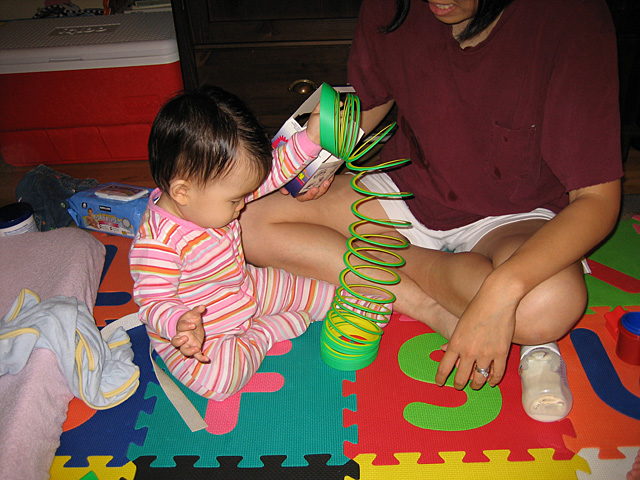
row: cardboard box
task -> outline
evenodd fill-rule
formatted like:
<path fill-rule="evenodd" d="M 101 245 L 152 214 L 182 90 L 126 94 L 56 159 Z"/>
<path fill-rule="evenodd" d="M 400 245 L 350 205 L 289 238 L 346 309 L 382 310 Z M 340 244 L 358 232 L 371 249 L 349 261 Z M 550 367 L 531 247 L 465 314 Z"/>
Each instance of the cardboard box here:
<path fill-rule="evenodd" d="M 169 98 L 183 88 L 175 31 L 171 12 L 37 19 L 14 21 L 0 24 L 0 90 L 2 97 L 0 104 L 0 153 L 7 163 L 18 166 L 146 159 L 150 127 L 160 107 Z"/>
<path fill-rule="evenodd" d="M 323 149 L 315 160 L 312 162 L 293 179 L 284 186 L 290 194 L 295 197 L 305 193 L 310 189 L 314 187 L 318 187 L 326 180 L 336 173 L 339 168 L 343 165 L 344 161 Z M 312 94 L 306 100 L 282 126 L 272 141 L 273 148 L 276 148 L 287 141 L 294 133 L 302 131 L 309 115 L 320 101 L 321 89 L 319 88 Z M 341 93 L 353 93 L 355 90 L 350 86 L 339 86 L 332 88 Z M 364 132 L 360 131 L 360 138 Z"/>

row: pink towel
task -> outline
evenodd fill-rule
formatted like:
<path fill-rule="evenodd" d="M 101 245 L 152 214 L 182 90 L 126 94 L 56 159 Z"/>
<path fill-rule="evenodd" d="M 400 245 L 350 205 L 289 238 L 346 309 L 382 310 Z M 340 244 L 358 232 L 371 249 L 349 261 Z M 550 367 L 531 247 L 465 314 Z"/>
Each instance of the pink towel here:
<path fill-rule="evenodd" d="M 27 364 L 19 374 L 0 376 L 0 463 L 0 471 L 4 480 L 47 479 L 56 450 L 59 446 L 62 427 L 67 415 L 68 405 L 73 396 L 64 377 L 58 367 L 55 355 L 49 350 L 37 349 L 32 354 Z"/>
<path fill-rule="evenodd" d="M 105 257 L 105 246 L 89 233 L 76 227 L 67 227 L 46 232 L 35 232 L 0 238 L 0 317 L 6 313 L 21 290 L 26 287 L 39 295 L 41 301 L 57 295 L 76 297 L 87 305 L 92 313 L 95 303 Z"/>
<path fill-rule="evenodd" d="M 54 353 L 40 349 L 34 351 L 26 365 L 17 375 L 5 375 L 0 378 L 0 473 L 3 480 L 18 479 L 48 479 L 51 465 L 60 441 L 62 425 L 66 418 L 69 402 L 73 397 L 66 380 L 60 371 Z M 92 312 L 94 307 L 105 257 L 105 248 L 97 239 L 87 232 L 73 226 L 47 232 L 36 232 L 0 238 L 0 317 L 6 313 L 22 288 L 27 288 L 39 295 L 42 300 L 58 295 L 74 297 L 85 302 Z"/>

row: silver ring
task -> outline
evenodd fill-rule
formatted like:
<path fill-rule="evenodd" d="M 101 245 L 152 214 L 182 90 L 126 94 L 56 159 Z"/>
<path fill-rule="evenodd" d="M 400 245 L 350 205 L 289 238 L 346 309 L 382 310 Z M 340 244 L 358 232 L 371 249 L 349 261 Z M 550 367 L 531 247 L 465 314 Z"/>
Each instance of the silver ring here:
<path fill-rule="evenodd" d="M 489 368 L 479 368 L 477 365 L 475 368 L 475 371 L 481 374 L 485 379 L 489 377 Z"/>

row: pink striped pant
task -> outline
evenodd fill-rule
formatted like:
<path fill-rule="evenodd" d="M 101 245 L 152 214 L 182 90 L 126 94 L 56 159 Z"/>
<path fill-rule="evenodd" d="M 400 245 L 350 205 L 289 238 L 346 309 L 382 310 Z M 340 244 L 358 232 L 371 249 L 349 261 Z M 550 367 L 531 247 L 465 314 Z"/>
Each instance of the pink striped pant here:
<path fill-rule="evenodd" d="M 293 275 L 283 270 L 271 268 L 258 268 L 247 264 L 247 269 L 253 280 L 256 304 L 252 304 L 256 310 L 253 318 L 245 323 L 246 327 L 243 332 L 206 334 L 203 352 L 212 362 L 204 364 L 182 354 L 170 345 L 155 345 L 156 349 L 170 369 L 172 374 L 181 382 L 197 394 L 216 401 L 222 401 L 242 389 L 259 368 L 266 354 L 276 342 L 297 337 L 306 331 L 311 322 L 324 319 L 334 297 L 335 286 L 318 280 Z"/>

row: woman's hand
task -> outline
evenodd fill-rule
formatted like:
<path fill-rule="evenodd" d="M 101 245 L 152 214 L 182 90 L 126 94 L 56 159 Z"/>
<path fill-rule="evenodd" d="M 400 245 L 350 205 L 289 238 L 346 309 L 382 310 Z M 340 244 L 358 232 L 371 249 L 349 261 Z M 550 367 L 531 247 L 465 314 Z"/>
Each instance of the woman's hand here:
<path fill-rule="evenodd" d="M 448 344 L 442 348 L 446 350 L 441 361 L 435 378 L 436 384 L 442 386 L 457 364 L 457 370 L 454 380 L 455 389 L 462 390 L 471 379 L 471 389 L 480 389 L 486 381 L 492 386 L 498 385 L 504 375 L 509 351 L 514 337 L 516 309 L 519 301 L 507 300 L 506 295 L 494 295 L 487 286 L 483 285 L 460 319 Z M 475 368 L 486 370 L 489 375 L 485 376 Z"/>
<path fill-rule="evenodd" d="M 312 188 L 303 194 L 295 197 L 298 202 L 304 202 L 317 199 L 324 195 L 328 190 L 333 182 L 334 176 L 332 176 L 323 182 L 319 188 L 317 187 Z M 284 195 L 289 195 L 290 193 L 286 188 L 282 187 L 279 191 Z"/>

